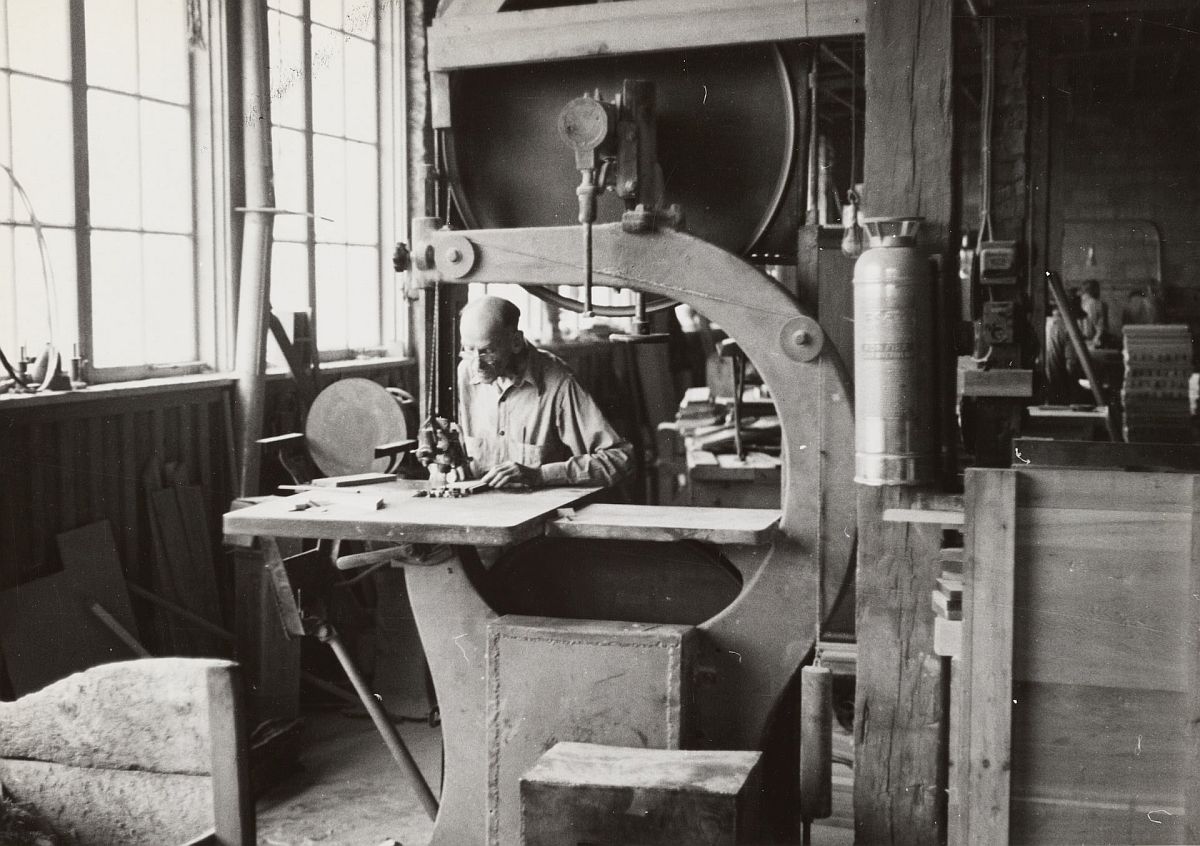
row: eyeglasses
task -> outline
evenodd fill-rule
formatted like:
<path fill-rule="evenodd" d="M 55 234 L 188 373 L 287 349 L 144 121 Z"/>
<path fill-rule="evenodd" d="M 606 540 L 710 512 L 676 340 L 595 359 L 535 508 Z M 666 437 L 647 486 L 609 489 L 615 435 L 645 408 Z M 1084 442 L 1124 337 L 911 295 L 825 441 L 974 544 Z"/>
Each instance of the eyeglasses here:
<path fill-rule="evenodd" d="M 459 357 L 464 360 L 469 360 L 476 359 L 491 363 L 496 362 L 500 357 L 500 353 L 486 349 L 480 350 L 462 349 L 459 354 Z"/>

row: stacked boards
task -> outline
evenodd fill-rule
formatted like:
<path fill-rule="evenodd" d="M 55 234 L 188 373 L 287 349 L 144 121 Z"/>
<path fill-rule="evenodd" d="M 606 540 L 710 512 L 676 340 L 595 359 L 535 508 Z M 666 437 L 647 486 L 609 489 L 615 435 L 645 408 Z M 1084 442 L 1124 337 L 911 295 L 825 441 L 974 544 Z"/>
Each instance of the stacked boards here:
<path fill-rule="evenodd" d="M 1189 382 L 1193 368 L 1192 340 L 1187 325 L 1130 325 L 1124 327 L 1124 356 L 1125 368 L 1122 395 L 1124 410 L 1124 437 L 1127 442 L 1179 443 L 1193 441 L 1189 395 Z"/>

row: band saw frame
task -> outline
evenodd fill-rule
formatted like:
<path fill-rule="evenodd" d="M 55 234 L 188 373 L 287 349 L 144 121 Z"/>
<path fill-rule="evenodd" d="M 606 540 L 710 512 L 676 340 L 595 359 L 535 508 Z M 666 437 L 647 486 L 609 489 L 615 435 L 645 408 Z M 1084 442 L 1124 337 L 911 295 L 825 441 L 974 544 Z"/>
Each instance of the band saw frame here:
<path fill-rule="evenodd" d="M 713 714 L 737 715 L 705 729 L 725 748 L 760 749 L 772 711 L 795 673 L 814 649 L 822 624 L 855 570 L 856 496 L 853 481 L 853 409 L 849 378 L 844 365 L 815 320 L 779 283 L 737 256 L 686 233 L 664 226 L 631 233 L 617 223 L 594 226 L 593 284 L 664 296 L 688 305 L 724 329 L 739 344 L 770 390 L 780 419 L 782 438 L 781 522 L 768 549 L 730 547 L 723 550 L 744 576 L 743 588 L 735 601 L 700 626 L 711 646 L 715 681 L 706 694 L 723 703 Z M 410 292 L 443 284 L 494 283 L 550 286 L 577 285 L 582 271 L 577 226 L 474 230 L 449 230 L 433 217 L 413 220 Z"/>

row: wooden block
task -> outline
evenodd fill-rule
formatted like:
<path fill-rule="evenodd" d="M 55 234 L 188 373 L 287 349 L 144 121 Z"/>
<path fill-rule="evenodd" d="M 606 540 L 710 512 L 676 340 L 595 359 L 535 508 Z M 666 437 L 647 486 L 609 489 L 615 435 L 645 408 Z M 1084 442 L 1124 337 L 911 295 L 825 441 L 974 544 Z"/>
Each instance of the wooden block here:
<path fill-rule="evenodd" d="M 725 846 L 758 841 L 756 800 L 760 781 L 758 752 L 730 751 L 674 751 L 634 749 L 583 743 L 559 742 L 537 760 L 520 781 L 523 842 L 527 846 L 559 846 L 578 843 L 635 844 L 642 846 Z"/>
<path fill-rule="evenodd" d="M 493 620 L 488 627 L 486 720 L 488 735 L 488 845 L 506 846 L 517 841 L 520 822 L 519 777 L 556 741 L 581 741 L 650 749 L 679 749 L 684 743 L 692 717 L 683 688 L 690 683 L 697 631 L 691 626 L 589 621 L 510 615 Z"/>
<path fill-rule="evenodd" d="M 954 620 L 941 617 L 935 617 L 934 624 L 934 643 L 933 650 L 938 656 L 954 658 L 962 654 L 962 637 L 963 623 L 959 620 Z"/>

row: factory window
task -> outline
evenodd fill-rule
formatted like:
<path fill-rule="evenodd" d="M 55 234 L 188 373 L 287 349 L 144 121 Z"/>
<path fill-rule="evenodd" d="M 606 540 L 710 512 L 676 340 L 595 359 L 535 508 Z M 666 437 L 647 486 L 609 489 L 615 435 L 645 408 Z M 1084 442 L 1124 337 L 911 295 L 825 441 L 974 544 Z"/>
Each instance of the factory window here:
<path fill-rule="evenodd" d="M 393 5 L 361 0 L 268 0 L 272 140 L 277 207 L 293 213 L 276 217 L 271 272 L 271 306 L 287 327 L 289 313 L 310 312 L 322 359 L 401 350 L 403 299 L 397 300 L 387 245 L 404 224 L 397 214 L 403 195 L 393 180 L 396 151 L 392 99 L 398 87 L 395 62 L 388 47 L 399 21 Z"/>
<path fill-rule="evenodd" d="M 23 348 L 31 357 L 51 341 L 65 358 L 75 350 L 92 365 L 84 374 L 99 381 L 198 369 L 215 357 L 213 261 L 202 259 L 213 240 L 214 222 L 198 220 L 197 209 L 212 207 L 212 129 L 208 110 L 198 111 L 194 94 L 210 86 L 209 51 L 205 42 L 207 3 L 193 0 L 0 0 L 0 165 L 0 267 L 0 346 L 12 359 Z"/>

